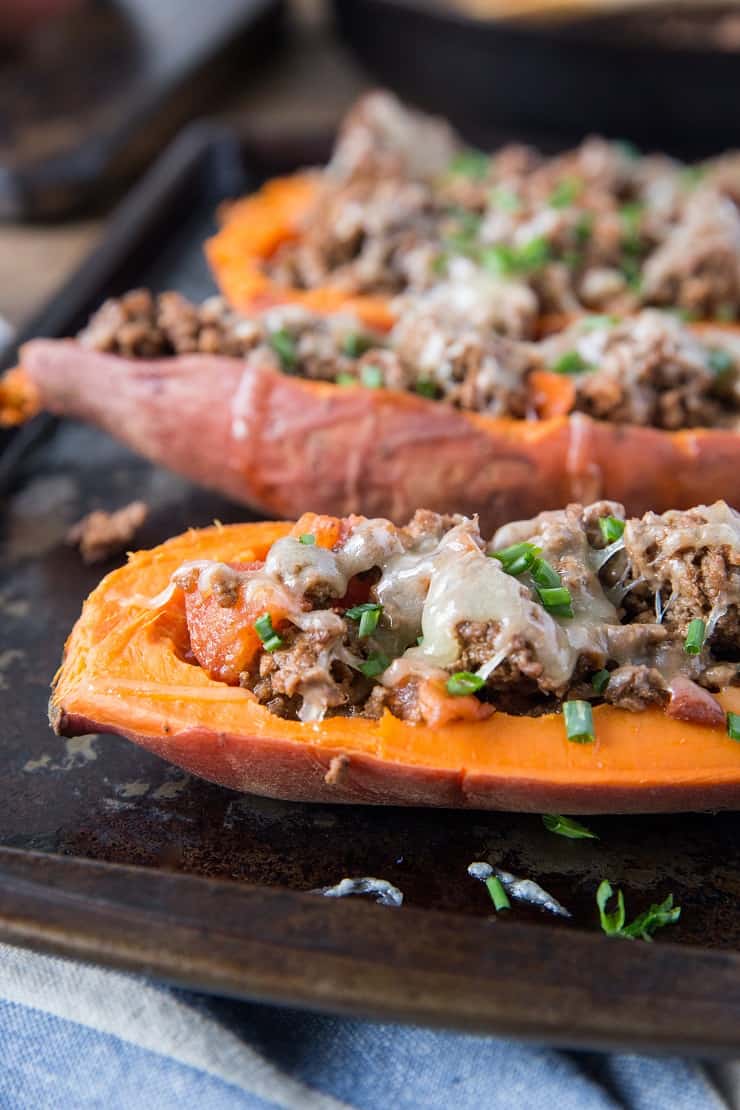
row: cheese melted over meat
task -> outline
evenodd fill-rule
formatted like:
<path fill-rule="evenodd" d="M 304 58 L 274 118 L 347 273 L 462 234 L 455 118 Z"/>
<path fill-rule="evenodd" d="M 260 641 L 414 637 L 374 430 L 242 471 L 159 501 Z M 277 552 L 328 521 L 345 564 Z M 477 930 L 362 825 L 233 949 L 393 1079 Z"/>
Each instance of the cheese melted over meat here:
<path fill-rule="evenodd" d="M 263 630 L 234 678 L 278 715 L 316 722 L 328 714 L 378 716 L 385 708 L 408 721 L 438 723 L 460 717 L 476 718 L 499 708 L 512 713 L 535 714 L 555 710 L 566 697 L 609 702 L 633 711 L 654 704 L 688 717 L 721 711 L 709 692 L 740 682 L 740 515 L 724 503 L 626 520 L 619 504 L 601 502 L 587 507 L 575 505 L 502 527 L 486 545 L 474 520 L 420 511 L 404 529 L 385 521 L 354 517 L 342 522 L 333 547 L 321 546 L 321 532 L 301 533 L 302 523 L 271 547 L 263 563 L 244 569 L 206 560 L 183 565 L 173 579 L 184 592 L 195 660 L 214 673 L 213 647 L 224 632 L 212 609 L 228 611 L 235 626 L 248 618 L 247 632 L 269 613 L 277 643 Z M 537 585 L 535 565 L 512 574 L 494 553 L 522 544 L 544 562 L 569 596 L 568 612 L 548 608 Z M 475 697 L 450 691 L 449 678 L 462 671 L 477 675 Z M 691 620 L 704 621 L 705 637 L 698 654 L 687 654 L 684 644 Z M 621 536 L 608 545 L 603 537 L 603 521 L 609 521 Z M 210 621 L 208 659 L 201 652 L 203 620 Z M 607 668 L 609 681 L 596 693 L 591 678 Z M 361 611 L 369 608 L 373 616 L 363 630 Z M 233 649 L 233 635 L 223 646 L 224 654 Z"/>

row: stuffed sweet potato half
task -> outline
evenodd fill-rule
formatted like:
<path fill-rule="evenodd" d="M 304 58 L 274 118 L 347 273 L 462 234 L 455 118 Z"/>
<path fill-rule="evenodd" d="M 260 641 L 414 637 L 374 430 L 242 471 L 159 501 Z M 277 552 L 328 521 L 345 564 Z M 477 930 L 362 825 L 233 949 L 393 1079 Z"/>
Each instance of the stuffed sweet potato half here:
<path fill-rule="evenodd" d="M 550 158 L 522 146 L 507 146 L 492 156 L 466 148 L 446 124 L 407 110 L 387 93 L 366 95 L 348 115 L 327 167 L 271 181 L 256 194 L 223 208 L 221 230 L 206 246 L 217 283 L 234 306 L 249 311 L 292 300 L 321 313 L 349 306 L 369 325 L 387 329 L 402 311 L 404 300 L 441 286 L 451 295 L 487 300 L 497 330 L 515 337 L 533 337 L 545 316 L 566 316 L 585 311 L 628 313 L 648 305 L 679 308 L 698 318 L 736 319 L 740 314 L 740 158 L 735 151 L 691 167 L 661 155 L 642 156 L 625 144 L 592 137 L 575 150 Z"/>
<path fill-rule="evenodd" d="M 289 799 L 577 812 L 659 811 L 737 806 L 740 796 L 740 517 L 724 503 L 626 520 L 618 504 L 601 502 L 585 507 L 577 505 L 504 526 L 486 544 L 474 519 L 421 511 L 402 529 L 383 519 L 306 515 L 296 524 L 247 524 L 193 531 L 133 557 L 92 592 L 69 639 L 51 700 L 51 722 L 63 736 L 98 730 L 121 734 L 197 774 L 236 789 Z"/>
<path fill-rule="evenodd" d="M 93 422 L 150 458 L 270 515 L 296 518 L 307 504 L 339 516 L 358 511 L 404 522 L 420 504 L 441 512 L 480 513 L 483 529 L 576 499 L 613 498 L 633 513 L 689 506 L 721 496 L 735 505 L 740 497 L 740 338 L 731 326 L 690 327 L 673 315 L 650 309 L 622 321 L 605 315 L 583 317 L 558 334 L 537 342 L 506 338 L 470 318 L 465 306 L 431 291 L 408 308 L 389 334 L 380 335 L 345 314 L 322 316 L 293 305 L 245 318 L 215 299 L 197 308 L 176 294 L 133 293 L 104 305 L 77 341 L 36 340 L 23 347 L 21 368 L 0 384 L 0 409 L 11 422 L 38 406 Z"/>

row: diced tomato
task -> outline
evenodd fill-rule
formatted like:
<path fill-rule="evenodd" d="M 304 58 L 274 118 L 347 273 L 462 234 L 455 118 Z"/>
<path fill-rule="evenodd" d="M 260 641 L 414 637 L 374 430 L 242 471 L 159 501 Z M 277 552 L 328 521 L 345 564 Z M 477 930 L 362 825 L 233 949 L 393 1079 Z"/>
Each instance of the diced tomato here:
<path fill-rule="evenodd" d="M 548 419 L 567 414 L 572 410 L 575 403 L 576 393 L 574 383 L 567 375 L 552 373 L 548 371 L 534 371 L 529 376 L 528 381 L 533 405 L 540 419 Z"/>
<path fill-rule="evenodd" d="M 262 642 L 255 628 L 255 623 L 264 613 L 269 613 L 276 633 L 285 623 L 285 613 L 267 590 L 253 594 L 248 601 L 241 590 L 234 606 L 222 606 L 214 593 L 205 595 L 197 588 L 185 594 L 185 609 L 192 653 L 199 664 L 214 679 L 232 685 L 238 684 L 240 672 L 247 670 L 261 649 Z"/>
<path fill-rule="evenodd" d="M 346 518 L 339 518 L 308 512 L 302 515 L 291 531 L 290 535 L 297 536 L 305 534 L 314 535 L 317 545 L 329 549 L 333 548 L 341 544 L 357 522 L 365 518 L 353 516 Z"/>
<path fill-rule="evenodd" d="M 494 706 L 482 702 L 472 695 L 455 696 L 448 694 L 444 684 L 440 681 L 428 679 L 420 683 L 418 690 L 419 707 L 425 723 L 432 727 L 440 727 L 457 720 L 474 721 L 483 720 L 491 716 L 494 711 Z"/>

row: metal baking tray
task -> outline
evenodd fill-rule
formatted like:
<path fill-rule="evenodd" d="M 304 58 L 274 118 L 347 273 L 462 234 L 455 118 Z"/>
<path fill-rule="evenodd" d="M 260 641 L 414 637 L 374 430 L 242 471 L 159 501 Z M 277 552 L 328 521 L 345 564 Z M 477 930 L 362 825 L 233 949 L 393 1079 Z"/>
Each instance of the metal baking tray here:
<path fill-rule="evenodd" d="M 136 543 L 149 547 L 192 525 L 249 519 L 249 513 L 137 457 L 95 429 L 42 416 L 0 442 L 0 720 L 0 938 L 158 975 L 174 982 L 231 994 L 347 1012 L 520 1035 L 561 1043 L 737 1053 L 740 1048 L 740 821 L 736 814 L 592 818 L 599 841 L 570 841 L 551 835 L 535 815 L 296 804 L 241 795 L 192 778 L 123 740 L 105 735 L 64 741 L 51 734 L 46 717 L 48 690 L 66 637 L 88 592 L 111 566 L 87 568 L 63 540 L 68 526 L 85 512 L 143 497 L 153 510 Z M 49 336 L 73 333 L 104 297 L 141 284 L 203 297 L 214 289 L 201 252 L 219 201 L 254 186 L 265 176 L 322 157 L 323 141 L 270 150 L 205 124 L 186 132 L 119 209 L 105 240 L 27 332 Z M 594 897 L 604 876 L 623 887 L 631 915 L 671 891 L 683 908 L 681 921 L 650 945 L 602 937 Z M 538 881 L 573 912 L 572 921 L 557 921 L 532 908 L 494 917 L 485 889 L 466 875 L 471 860 L 487 860 Z M 336 902 L 307 892 L 347 876 L 383 877 L 399 886 L 407 899 L 400 910 L 352 899 Z"/>

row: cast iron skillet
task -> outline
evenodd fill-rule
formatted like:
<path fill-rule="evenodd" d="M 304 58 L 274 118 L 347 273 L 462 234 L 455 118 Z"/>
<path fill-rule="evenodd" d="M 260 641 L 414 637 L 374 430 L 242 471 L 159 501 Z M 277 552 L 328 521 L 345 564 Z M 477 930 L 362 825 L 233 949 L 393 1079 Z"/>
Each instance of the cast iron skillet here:
<path fill-rule="evenodd" d="M 337 29 L 375 78 L 425 109 L 446 114 L 472 141 L 494 141 L 513 134 L 553 149 L 568 144 L 590 131 L 633 140 L 645 148 L 660 148 L 685 157 L 699 157 L 740 143 L 740 53 L 707 49 L 664 48 L 639 37 L 620 34 L 618 21 L 601 18 L 559 29 L 527 27 L 477 19 L 451 7 L 434 6 L 431 0 L 333 0 Z"/>

